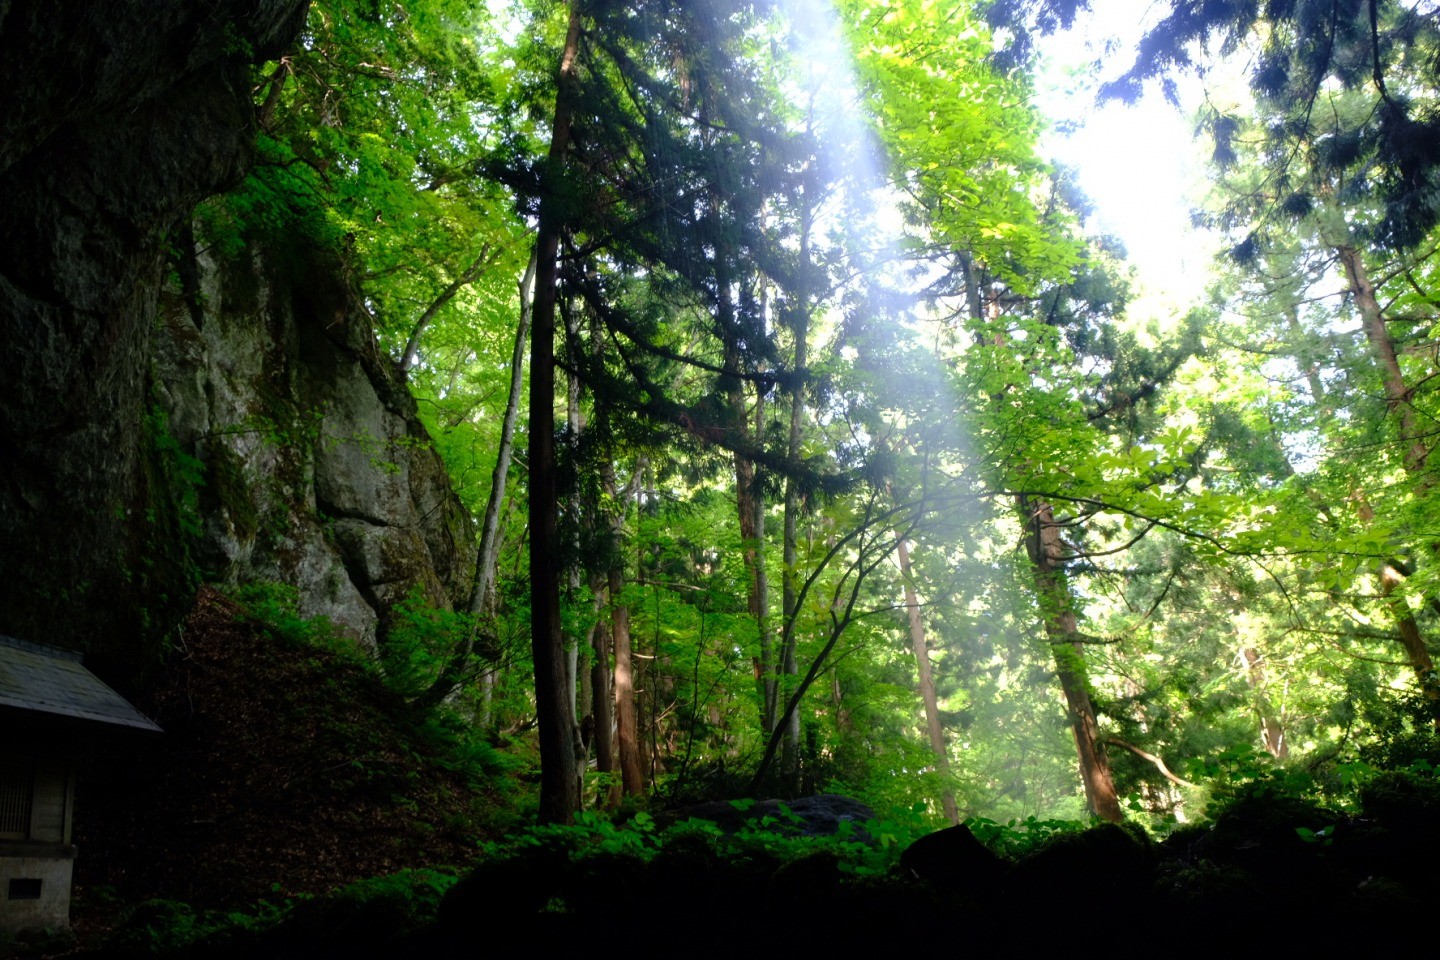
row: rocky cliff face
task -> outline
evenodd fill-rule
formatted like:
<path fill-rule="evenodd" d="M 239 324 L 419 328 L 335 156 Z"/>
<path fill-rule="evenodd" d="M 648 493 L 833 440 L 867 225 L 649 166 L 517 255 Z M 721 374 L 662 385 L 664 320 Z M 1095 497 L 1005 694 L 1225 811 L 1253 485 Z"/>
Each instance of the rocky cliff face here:
<path fill-rule="evenodd" d="M 185 587 L 179 564 L 162 547 L 169 540 L 167 498 L 146 438 L 146 373 L 166 238 L 200 200 L 238 180 L 249 159 L 254 130 L 246 61 L 275 55 L 296 37 L 306 0 L 228 0 L 200 5 L 170 0 L 120 0 L 104 4 L 56 4 L 38 0 L 0 0 L 0 339 L 7 347 L 6 374 L 0 378 L 0 632 L 92 650 L 101 660 L 134 658 L 140 642 L 183 612 Z"/>
<path fill-rule="evenodd" d="M 222 270 L 176 239 L 199 202 L 239 181 L 251 159 L 254 125 L 248 65 L 280 54 L 303 25 L 306 0 L 112 0 L 104 4 L 0 0 L 0 340 L 8 350 L 0 382 L 0 632 L 87 650 L 91 663 L 112 679 L 132 676 L 158 657 L 159 640 L 187 609 L 194 587 L 192 556 L 221 579 L 274 578 L 301 586 L 307 612 L 329 614 L 363 639 L 374 635 L 377 612 L 414 585 L 442 601 L 463 565 L 455 506 L 398 383 L 375 354 L 345 285 L 319 256 L 286 264 L 254 256 Z M 165 297 L 166 275 L 178 264 L 189 295 Z M 292 267 L 285 280 L 267 277 L 276 265 Z"/>
<path fill-rule="evenodd" d="M 194 557 L 209 578 L 231 583 L 278 582 L 297 588 L 302 615 L 328 617 L 356 639 L 370 645 L 394 604 L 416 590 L 431 605 L 463 608 L 474 563 L 473 531 L 415 410 L 415 403 L 389 360 L 378 352 L 367 313 L 347 284 L 338 257 L 299 243 L 219 259 L 187 233 L 178 250 L 180 282 L 163 296 L 156 334 L 156 398 L 181 455 L 194 458 L 198 531 Z"/>

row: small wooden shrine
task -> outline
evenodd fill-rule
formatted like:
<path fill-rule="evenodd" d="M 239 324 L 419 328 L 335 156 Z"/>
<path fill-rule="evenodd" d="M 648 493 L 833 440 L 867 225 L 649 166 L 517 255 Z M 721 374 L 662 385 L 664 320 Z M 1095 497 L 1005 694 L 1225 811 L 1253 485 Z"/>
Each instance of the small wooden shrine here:
<path fill-rule="evenodd" d="M 71 841 L 76 761 L 83 746 L 111 733 L 154 734 L 161 730 L 82 665 L 80 654 L 0 635 L 0 931 L 11 933 L 68 927 L 72 871 L 76 850 Z"/>

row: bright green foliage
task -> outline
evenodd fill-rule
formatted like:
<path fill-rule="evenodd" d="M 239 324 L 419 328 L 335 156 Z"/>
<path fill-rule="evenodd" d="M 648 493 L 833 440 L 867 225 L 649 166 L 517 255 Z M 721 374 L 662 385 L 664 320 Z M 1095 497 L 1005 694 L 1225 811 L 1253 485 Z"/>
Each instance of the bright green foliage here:
<path fill-rule="evenodd" d="M 509 840 L 485 844 L 481 850 L 487 859 L 500 860 L 530 851 L 563 851 L 571 862 L 602 855 L 621 855 L 648 862 L 671 846 L 689 853 L 698 845 L 714 852 L 723 862 L 742 863 L 756 859 L 778 865 L 828 851 L 839 859 L 841 872 L 858 876 L 882 876 L 891 871 L 905 847 L 927 831 L 916 810 L 897 810 L 891 816 L 873 818 L 862 822 L 842 821 L 836 833 L 826 836 L 804 836 L 797 831 L 805 824 L 781 803 L 781 818 L 758 815 L 744 819 L 739 829 L 726 833 L 712 821 L 694 818 L 681 820 L 661 830 L 651 816 L 641 811 L 622 823 L 592 812 L 581 812 L 572 826 L 544 825 L 531 827 Z M 754 801 L 733 801 L 743 814 Z"/>
<path fill-rule="evenodd" d="M 231 591 L 231 597 L 242 607 L 242 618 L 260 623 L 273 635 L 291 644 L 330 648 L 336 652 L 353 655 L 353 644 L 340 640 L 333 624 L 325 617 L 305 618 L 298 613 L 298 591 L 292 587 L 274 582 L 245 584 Z"/>
<path fill-rule="evenodd" d="M 1041 820 L 1032 815 L 1021 820 L 1012 819 L 1002 824 L 990 819 L 974 817 L 965 820 L 965 826 L 990 850 L 1008 859 L 1017 860 L 1029 853 L 1042 847 L 1050 840 L 1059 835 L 1081 831 L 1089 825 L 1087 821 L 1073 820 Z"/>
<path fill-rule="evenodd" d="M 894 169 L 894 187 L 903 199 L 916 253 L 944 259 L 962 251 L 1021 295 L 1035 292 L 1045 283 L 1065 278 L 1078 259 L 1078 247 L 1046 220 L 1040 201 L 1046 187 L 1046 167 L 1035 149 L 1040 120 L 1027 102 L 1028 90 L 1024 76 L 1000 74 L 991 67 L 991 36 L 966 3 L 909 1 L 877 4 L 853 0 L 838 5 L 855 52 L 857 71 L 866 85 L 870 119 Z"/>
<path fill-rule="evenodd" d="M 406 598 L 392 608 L 381 651 L 381 664 L 388 686 L 402 697 L 413 698 L 430 686 L 454 650 L 469 634 L 474 627 L 469 616 L 430 605 L 424 598 L 418 585 Z M 495 651 L 486 651 L 493 658 Z"/>
<path fill-rule="evenodd" d="M 260 954 L 281 950 L 307 949 L 330 951 L 348 944 L 355 950 L 369 950 L 400 939 L 434 922 L 442 896 L 456 881 L 456 875 L 448 870 L 416 869 L 352 883 L 322 897 L 297 897 L 275 902 L 264 900 L 238 908 L 199 910 L 175 900 L 149 900 L 135 907 L 123 929 L 107 943 L 107 952 L 126 957 Z"/>
<path fill-rule="evenodd" d="M 1350 755 L 1359 740 L 1391 741 L 1399 727 L 1422 727 L 1434 709 L 1403 694 L 1402 687 L 1415 681 L 1416 657 L 1399 643 L 1402 629 L 1428 638 L 1437 622 L 1429 605 L 1437 581 L 1428 545 L 1434 525 L 1433 467 L 1427 460 L 1435 411 L 1430 381 L 1435 369 L 1428 343 L 1432 243 L 1423 233 L 1425 192 L 1403 188 L 1394 175 L 1409 162 L 1394 154 L 1403 113 L 1434 101 L 1433 80 L 1408 60 L 1416 51 L 1433 47 L 1433 26 L 1378 3 L 1374 22 L 1360 9 L 1337 12 L 1324 30 L 1309 34 L 1316 6 L 1305 4 L 1259 29 L 1245 17 L 1222 28 L 1262 52 L 1252 79 L 1252 101 L 1208 108 L 1204 120 L 1220 141 L 1208 218 L 1234 244 L 1216 291 L 1232 308 L 1213 338 L 1240 347 L 1217 360 L 1233 383 L 1249 383 L 1220 441 L 1235 471 L 1228 485 L 1247 505 L 1253 522 L 1228 540 L 1234 548 L 1258 556 L 1262 575 L 1234 578 L 1235 643 L 1261 654 L 1269 687 L 1286 691 L 1284 711 L 1292 745 L 1303 744 L 1321 756 Z M 1377 315 L 1367 319 L 1361 288 L 1373 282 Z M 1406 99 L 1385 105 L 1384 76 Z M 1393 564 L 1399 582 L 1382 582 L 1383 564 Z"/>
<path fill-rule="evenodd" d="M 418 332 L 408 383 L 466 504 L 481 511 L 496 451 L 522 274 L 542 199 L 562 207 L 558 358 L 575 391 L 559 446 L 565 633 L 578 648 L 580 713 L 585 714 L 592 632 L 621 604 L 630 612 L 648 792 L 670 802 L 741 791 L 764 751 L 760 632 L 745 603 L 750 583 L 736 517 L 736 454 L 759 465 L 772 638 L 794 637 L 800 674 L 780 680 L 782 704 L 817 667 L 799 704 L 803 789 L 842 788 L 885 810 L 913 810 L 941 792 L 924 731 L 894 544 L 909 542 L 952 766 L 950 788 L 995 844 L 1015 853 L 1082 816 L 1066 709 L 1054 686 L 1057 666 L 1075 675 L 1095 705 L 1103 735 L 1155 755 L 1199 787 L 1180 787 L 1128 748 L 1108 748 L 1119 795 L 1159 822 L 1267 779 L 1299 791 L 1266 750 L 1319 764 L 1426 757 L 1426 732 L 1395 687 L 1392 621 L 1378 595 L 1375 560 L 1394 556 L 1410 571 L 1393 595 L 1431 629 L 1439 575 L 1422 538 L 1438 519 L 1428 473 L 1407 471 L 1380 384 L 1345 304 L 1314 302 L 1311 289 L 1334 281 L 1333 248 L 1393 230 L 1385 165 L 1372 143 L 1344 162 L 1324 143 L 1371 141 L 1365 104 L 1325 92 L 1334 129 L 1295 129 L 1281 91 L 1253 117 L 1213 116 L 1236 148 L 1215 214 L 1260 270 L 1233 273 L 1218 292 L 1243 313 L 1202 306 L 1164 325 L 1128 315 L 1126 268 L 1111 245 L 1081 235 L 1082 197 L 1042 159 L 1028 75 L 997 68 L 994 37 L 968 2 L 843 0 L 835 10 L 855 65 L 854 92 L 831 51 L 819 62 L 800 9 L 783 3 L 585 4 L 572 136 L 560 178 L 544 159 L 566 6 L 320 0 L 299 49 L 266 69 L 257 90 L 263 129 L 255 173 L 203 216 L 202 233 L 232 256 L 249 241 L 322 243 L 341 250 L 386 351 L 397 360 Z M 452 715 L 478 719 L 486 744 L 530 756 L 526 490 L 513 482 L 505 508 L 489 673 L 461 691 Z M 1432 256 L 1383 252 L 1366 248 L 1419 418 L 1432 421 Z M 402 604 L 383 654 L 395 690 L 421 690 L 468 624 L 445 613 Z M 1022 504 L 1046 503 L 1064 530 L 1053 591 L 1038 590 Z M 789 476 L 800 509 L 794 573 L 804 595 L 788 625 L 779 609 L 781 498 Z M 653 829 L 583 816 L 578 847 L 649 857 L 657 846 Z M 1068 603 L 1079 625 L 1063 645 L 1045 630 Z M 787 457 L 790 404 L 803 406 L 798 463 Z M 1402 89 L 1428 103 L 1431 80 L 1421 72 Z M 1428 27 L 1392 48 L 1430 50 Z M 1249 133 L 1291 151 L 1242 149 Z M 609 774 L 586 783 L 590 799 L 607 794 Z M 612 569 L 625 586 L 605 596 Z"/>
<path fill-rule="evenodd" d="M 513 300 L 513 284 L 528 253 L 528 241 L 503 188 L 479 172 L 498 135 L 482 111 L 504 76 L 484 5 L 470 0 L 442 3 L 356 2 L 337 0 L 312 4 L 306 33 L 298 50 L 266 68 L 256 94 L 262 122 L 258 162 L 248 179 L 207 214 L 214 241 L 233 253 L 250 238 L 263 237 L 272 244 L 311 243 L 343 249 L 353 280 L 361 283 L 383 347 L 398 357 L 414 324 L 445 287 L 479 264 L 468 311 L 449 308 L 456 322 L 475 331 L 473 312 Z"/>

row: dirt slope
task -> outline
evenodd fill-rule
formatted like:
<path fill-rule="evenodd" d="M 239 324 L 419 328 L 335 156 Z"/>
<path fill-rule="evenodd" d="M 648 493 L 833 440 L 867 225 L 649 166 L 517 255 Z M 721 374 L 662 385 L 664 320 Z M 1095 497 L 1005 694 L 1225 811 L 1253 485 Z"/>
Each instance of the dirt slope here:
<path fill-rule="evenodd" d="M 153 897 L 173 898 L 202 908 L 327 890 L 347 882 L 413 866 L 466 863 L 475 848 L 474 824 L 492 801 L 484 784 L 468 783 L 444 766 L 445 756 L 435 739 L 422 736 L 397 700 L 359 666 L 343 657 L 271 636 L 254 624 L 239 621 L 240 609 L 220 594 L 205 588 L 185 624 L 182 645 L 171 654 L 160 682 L 136 704 L 165 728 L 165 735 L 145 744 L 100 744 L 81 772 L 75 815 L 77 921 L 106 901 L 134 902 Z"/>

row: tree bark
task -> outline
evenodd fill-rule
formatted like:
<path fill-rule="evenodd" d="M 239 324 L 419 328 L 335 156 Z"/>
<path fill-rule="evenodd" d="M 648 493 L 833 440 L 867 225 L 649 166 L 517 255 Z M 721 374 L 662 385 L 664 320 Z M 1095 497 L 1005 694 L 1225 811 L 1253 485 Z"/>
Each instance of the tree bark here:
<path fill-rule="evenodd" d="M 512 350 L 509 389 L 496 464 L 492 474 L 490 492 L 483 521 L 475 584 L 471 595 L 469 613 L 479 616 L 486 608 L 493 591 L 498 557 L 500 508 L 504 498 L 513 451 L 513 442 L 524 382 L 525 350 L 531 322 L 538 251 L 533 249 L 524 274 L 519 282 L 520 304 L 520 317 Z"/>
<path fill-rule="evenodd" d="M 1282 720 L 1277 714 L 1266 690 L 1267 683 L 1262 658 L 1257 650 L 1247 647 L 1242 649 L 1241 655 L 1246 664 L 1248 680 L 1256 713 L 1260 722 L 1262 743 L 1266 751 L 1277 759 L 1286 759 L 1289 755 L 1289 748 Z"/>
<path fill-rule="evenodd" d="M 907 542 L 902 538 L 897 545 L 897 555 L 904 588 L 905 601 L 911 639 L 917 662 L 920 694 L 923 701 L 930 744 L 943 785 L 941 795 L 942 806 L 948 821 L 953 825 L 959 825 L 958 809 L 951 783 L 950 764 L 938 707 L 938 700 L 919 602 L 912 575 Z"/>
<path fill-rule="evenodd" d="M 615 697 L 611 664 L 611 625 L 608 621 L 608 577 L 592 577 L 591 585 L 595 596 L 595 612 L 598 617 L 592 637 L 593 661 L 591 667 L 591 678 L 594 730 L 592 736 L 597 772 L 603 774 L 613 774 L 616 769 L 614 718 Z M 619 803 L 620 793 L 619 785 L 611 785 L 607 790 L 604 800 L 605 807 L 613 809 Z"/>
<path fill-rule="evenodd" d="M 764 530 L 764 499 L 755 464 L 739 454 L 735 455 L 735 468 L 737 487 L 737 505 L 743 549 L 743 561 L 747 574 L 747 610 L 756 624 L 758 637 L 761 729 L 766 734 L 774 727 L 777 695 L 773 644 L 768 614 L 768 577 L 765 569 Z M 757 406 L 763 404 L 763 399 L 757 397 Z"/>
<path fill-rule="evenodd" d="M 614 691 L 616 710 L 616 737 L 622 789 L 625 796 L 638 797 L 644 794 L 643 764 L 640 745 L 635 694 L 634 665 L 629 607 L 622 600 L 624 585 L 624 574 L 621 562 L 617 560 L 608 571 L 608 584 L 611 609 L 611 629 L 614 649 L 615 667 Z M 616 494 L 613 476 L 609 484 L 611 495 Z M 636 464 L 637 474 L 643 465 Z"/>
<path fill-rule="evenodd" d="M 1026 533 L 1026 546 L 1035 578 L 1037 595 L 1063 693 L 1077 751 L 1078 767 L 1090 812 L 1108 822 L 1122 822 L 1123 816 L 1106 755 L 1101 741 L 1097 717 L 1090 698 L 1082 645 L 1075 641 L 1079 634 L 1070 590 L 1062 566 L 1066 553 L 1050 503 L 1020 494 L 1016 499 Z M 980 319 L 980 288 L 973 270 L 973 261 L 967 259 L 966 285 L 973 319 Z M 997 333 L 997 343 L 1004 342 Z"/>
<path fill-rule="evenodd" d="M 736 451 L 733 458 L 736 486 L 737 511 L 742 545 L 742 557 L 747 579 L 747 609 L 757 628 L 759 651 L 757 663 L 762 733 L 768 734 L 774 727 L 776 703 L 776 685 L 774 656 L 768 618 L 768 580 L 764 566 L 764 502 L 757 469 L 753 460 Z M 743 382 L 737 377 L 727 395 L 733 420 L 744 430 L 747 419 Z M 739 370 L 739 349 L 730 340 L 725 344 L 727 368 Z M 763 423 L 763 398 L 757 394 L 755 420 L 757 434 Z"/>
<path fill-rule="evenodd" d="M 555 368 L 554 344 L 558 278 L 558 253 L 562 225 L 556 184 L 568 150 L 581 27 L 580 0 L 571 0 L 567 33 L 557 77 L 557 99 L 546 173 L 549 182 L 541 201 L 532 340 L 529 425 L 529 522 L 531 534 L 530 563 L 532 628 L 531 635 L 541 767 L 539 817 L 542 823 L 572 823 L 580 799 L 574 743 L 575 735 L 564 655 L 560 605 L 560 568 L 554 440 Z"/>
<path fill-rule="evenodd" d="M 580 400 L 580 379 L 574 372 L 578 359 L 574 354 L 578 348 L 580 323 L 577 315 L 571 309 L 566 311 L 566 337 L 568 368 L 566 379 L 566 434 L 572 453 L 577 449 L 579 438 L 585 426 Z M 584 715 L 578 698 L 581 677 L 580 662 L 581 638 L 567 633 L 564 640 L 566 669 L 570 694 L 570 711 L 578 735 L 579 731 L 578 720 Z M 577 555 L 581 515 L 580 495 L 573 491 L 567 502 L 570 536 L 569 548 L 572 556 Z M 566 599 L 572 602 L 581 585 L 581 572 L 578 565 L 572 564 L 566 573 Z M 583 742 L 577 739 L 577 749 L 583 752 Z"/>
<path fill-rule="evenodd" d="M 794 346 L 787 459 L 792 471 L 786 479 L 783 526 L 782 606 L 787 622 L 794 624 L 798 613 L 797 588 L 798 573 L 797 524 L 800 508 L 798 484 L 793 472 L 800 462 L 802 429 L 804 413 L 804 381 L 808 366 L 809 296 L 806 274 L 810 267 L 813 198 L 807 182 L 802 201 L 799 246 L 799 278 L 791 311 Z M 800 719 L 798 710 L 790 709 L 780 719 L 786 726 L 781 755 L 780 774 L 783 793 L 793 794 L 798 789 L 800 774 Z M 787 685 L 786 695 L 793 693 L 788 686 L 798 674 L 798 631 L 792 627 L 786 635 L 781 654 L 781 671 Z"/>
<path fill-rule="evenodd" d="M 623 791 L 626 796 L 639 797 L 644 793 L 643 766 L 637 719 L 629 607 L 617 600 L 623 588 L 623 578 L 619 570 L 612 569 L 609 576 L 612 607 L 611 611 L 615 661 L 615 690 L 617 721 L 617 744 Z"/>
<path fill-rule="evenodd" d="M 1335 249 L 1346 275 L 1350 291 L 1361 317 L 1363 327 L 1375 357 L 1389 411 L 1398 418 L 1400 439 L 1405 448 L 1405 468 L 1413 474 L 1423 469 L 1429 453 L 1416 428 L 1415 416 L 1396 351 L 1362 256 L 1358 249 L 1344 244 Z"/>
<path fill-rule="evenodd" d="M 1401 440 L 1408 443 L 1405 461 L 1406 471 L 1413 474 L 1423 470 L 1429 452 L 1415 433 L 1414 415 L 1396 351 L 1361 253 L 1354 247 L 1342 245 L 1335 247 L 1379 370 L 1389 411 L 1398 415 Z M 1382 562 L 1379 568 L 1381 593 L 1395 626 L 1398 637 L 1425 697 L 1434 705 L 1440 705 L 1440 679 L 1435 675 L 1433 661 L 1413 613 L 1402 600 L 1392 596 L 1406 575 L 1392 563 Z M 1318 374 L 1312 373 L 1307 376 L 1313 399 L 1321 410 L 1328 413 L 1330 406 Z M 1368 523 L 1373 517 L 1373 509 L 1360 492 L 1356 493 L 1357 511 L 1362 522 Z M 1299 325 L 1291 313 L 1290 325 L 1293 330 Z M 1422 480 L 1420 491 L 1428 489 L 1429 484 Z M 1434 722 L 1440 729 L 1440 712 Z"/>
<path fill-rule="evenodd" d="M 789 730 L 788 717 L 797 711 L 806 693 L 814 683 L 843 635 L 856 616 L 856 606 L 867 578 L 894 550 L 894 541 L 870 529 L 875 516 L 873 501 L 866 506 L 864 516 L 853 531 L 840 537 L 833 543 L 802 589 L 800 599 L 808 595 L 819 573 L 840 555 L 842 550 L 854 545 L 855 557 L 847 572 L 835 586 L 829 602 L 830 627 L 822 647 L 811 661 L 807 671 L 786 699 L 779 722 L 767 741 L 765 750 L 747 789 L 747 795 L 753 796 L 766 782 L 773 762 Z M 783 629 L 788 633 L 796 628 L 795 620 L 787 620 Z"/>
<path fill-rule="evenodd" d="M 1403 598 L 1393 596 L 1405 576 L 1394 564 L 1387 562 L 1381 565 L 1380 576 L 1382 596 L 1390 608 L 1397 627 L 1400 641 L 1406 653 L 1407 659 L 1417 677 L 1422 693 L 1435 713 L 1434 725 L 1440 727 L 1440 678 L 1436 674 L 1433 660 L 1413 614 Z"/>
<path fill-rule="evenodd" d="M 1050 638 L 1058 676 L 1065 696 L 1088 807 L 1095 816 L 1110 822 L 1122 822 L 1123 814 L 1114 786 L 1107 755 L 1103 749 L 1096 714 L 1090 698 L 1082 645 L 1076 641 L 1078 629 L 1073 603 L 1062 567 L 1065 550 L 1051 504 L 1021 495 L 1018 500 L 1029 534 L 1026 539 L 1047 634 Z"/>
<path fill-rule="evenodd" d="M 1394 344 L 1361 253 L 1353 246 L 1343 245 L 1336 248 L 1380 374 L 1389 412 L 1397 417 L 1400 441 L 1405 446 L 1404 465 L 1408 474 L 1419 475 L 1424 470 L 1429 453 L 1415 422 L 1415 415 Z M 1395 565 L 1387 562 L 1380 569 L 1381 590 L 1393 616 L 1399 637 L 1425 697 L 1432 705 L 1440 704 L 1440 686 L 1435 673 L 1433 661 L 1414 615 L 1404 601 L 1392 596 L 1405 577 Z M 1430 483 L 1422 476 L 1419 482 L 1419 493 L 1429 489 Z M 1440 713 L 1434 723 L 1440 728 Z"/>
<path fill-rule="evenodd" d="M 775 665 L 768 620 L 768 585 L 764 564 L 764 511 L 763 494 L 754 460 L 740 452 L 740 443 L 733 454 L 738 521 L 742 543 L 742 557 L 747 579 L 747 608 L 756 625 L 758 644 L 757 675 L 762 733 L 768 735 L 774 726 L 776 703 Z M 724 369 L 730 374 L 725 381 L 730 423 L 743 436 L 747 431 L 747 415 L 743 373 L 744 363 L 740 341 L 742 336 L 732 287 L 735 259 L 733 246 L 723 227 L 714 231 L 716 287 L 716 324 L 722 338 Z M 763 390 L 757 388 L 753 438 L 758 442 L 763 438 Z M 711 183 L 712 202 L 717 211 L 727 207 L 717 184 Z"/>

